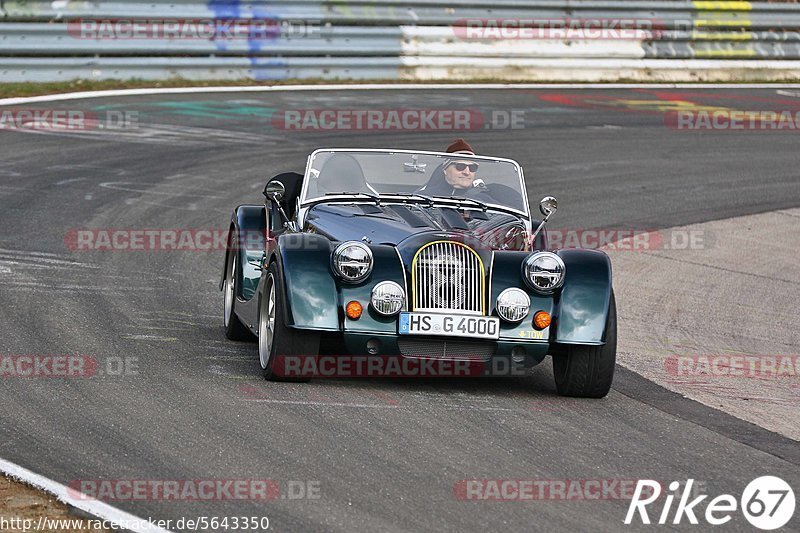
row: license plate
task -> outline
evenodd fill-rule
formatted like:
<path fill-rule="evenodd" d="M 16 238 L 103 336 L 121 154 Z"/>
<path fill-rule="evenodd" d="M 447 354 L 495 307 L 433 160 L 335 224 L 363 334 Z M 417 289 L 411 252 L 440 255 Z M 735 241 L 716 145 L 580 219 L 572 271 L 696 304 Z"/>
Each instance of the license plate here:
<path fill-rule="evenodd" d="M 498 339 L 500 327 L 499 318 L 493 317 L 450 315 L 427 313 L 402 312 L 400 316 L 398 332 L 402 335 L 417 335 L 467 336 L 473 338 Z"/>

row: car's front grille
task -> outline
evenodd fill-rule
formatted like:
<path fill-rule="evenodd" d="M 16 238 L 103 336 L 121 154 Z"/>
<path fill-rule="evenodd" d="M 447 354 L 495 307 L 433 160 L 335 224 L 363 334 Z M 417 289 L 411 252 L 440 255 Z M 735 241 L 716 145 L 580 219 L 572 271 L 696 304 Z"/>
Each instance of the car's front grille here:
<path fill-rule="evenodd" d="M 422 247 L 417 253 L 412 263 L 413 311 L 458 311 L 470 314 L 485 314 L 483 302 L 485 275 L 483 264 L 477 253 L 466 245 L 450 241 L 437 241 Z"/>
<path fill-rule="evenodd" d="M 399 352 L 405 357 L 465 360 L 486 361 L 490 359 L 495 352 L 496 346 L 495 342 L 474 341 L 455 339 L 442 339 L 408 338 L 401 335 L 398 339 Z"/>

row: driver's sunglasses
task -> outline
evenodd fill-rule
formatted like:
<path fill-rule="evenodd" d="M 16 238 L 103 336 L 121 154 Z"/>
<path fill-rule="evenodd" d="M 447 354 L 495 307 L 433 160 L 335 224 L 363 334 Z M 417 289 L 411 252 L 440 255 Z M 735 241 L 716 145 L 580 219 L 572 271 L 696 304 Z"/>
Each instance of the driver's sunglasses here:
<path fill-rule="evenodd" d="M 468 164 L 460 162 L 457 162 L 452 164 L 459 172 L 469 168 L 470 172 L 474 173 L 478 171 L 479 167 L 479 164 L 475 163 Z"/>

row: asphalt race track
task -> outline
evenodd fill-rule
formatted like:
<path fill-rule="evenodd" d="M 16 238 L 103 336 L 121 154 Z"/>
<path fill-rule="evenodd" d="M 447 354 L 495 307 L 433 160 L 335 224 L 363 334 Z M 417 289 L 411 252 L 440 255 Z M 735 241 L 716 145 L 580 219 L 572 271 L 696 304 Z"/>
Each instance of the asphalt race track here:
<path fill-rule="evenodd" d="M 255 343 L 232 343 L 223 337 L 220 251 L 81 251 L 71 249 L 70 232 L 77 229 L 226 229 L 232 208 L 241 203 L 259 203 L 266 178 L 286 170 L 303 171 L 307 153 L 324 146 L 443 150 L 455 137 L 465 137 L 480 153 L 516 158 L 525 169 L 530 203 L 549 193 L 560 199 L 553 228 L 664 228 L 800 206 L 797 131 L 676 130 L 668 113 L 677 109 L 800 109 L 800 94 L 774 90 L 409 90 L 167 95 L 93 99 L 0 109 L 62 109 L 97 117 L 101 125 L 84 131 L 0 130 L 0 354 L 82 354 L 99 362 L 97 376 L 80 378 L 2 379 L 0 456 L 66 485 L 77 480 L 275 480 L 282 491 L 273 501 L 215 499 L 211 501 L 141 499 L 108 502 L 137 516 L 173 520 L 203 516 L 268 516 L 273 531 L 615 531 L 623 529 L 627 500 L 463 501 L 460 480 L 678 480 L 696 479 L 710 497 L 727 492 L 738 496 L 752 478 L 775 474 L 800 487 L 799 443 L 670 392 L 621 367 L 610 396 L 598 402 L 557 397 L 548 361 L 527 377 L 480 379 L 317 380 L 309 384 L 281 384 L 262 381 Z M 466 110 L 485 119 L 470 131 L 287 130 L 272 118 L 278 111 L 310 109 L 415 109 Z M 108 127 L 109 110 L 135 119 L 127 128 Z M 720 531 L 753 530 L 738 512 Z M 319 498 L 296 497 L 310 488 Z M 684 291 L 692 279 L 674 280 Z M 513 128 L 504 127 L 509 116 L 517 118 Z M 786 527 L 800 529 L 797 518 Z"/>

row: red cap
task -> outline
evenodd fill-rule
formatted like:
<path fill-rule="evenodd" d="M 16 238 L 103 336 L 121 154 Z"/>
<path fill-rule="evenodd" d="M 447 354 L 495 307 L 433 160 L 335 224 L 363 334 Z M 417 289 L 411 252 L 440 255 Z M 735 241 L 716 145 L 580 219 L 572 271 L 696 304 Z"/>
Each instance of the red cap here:
<path fill-rule="evenodd" d="M 449 153 L 454 153 L 470 155 L 475 155 L 473 150 L 471 146 L 462 138 L 458 138 L 451 144 L 447 147 L 446 152 Z"/>

